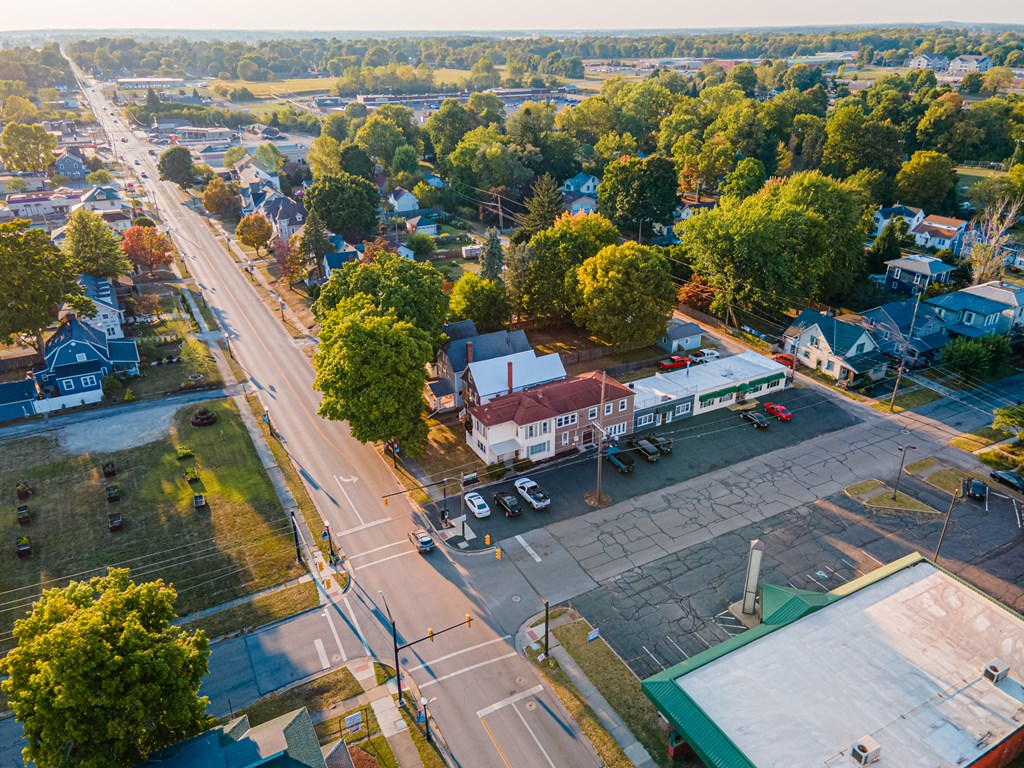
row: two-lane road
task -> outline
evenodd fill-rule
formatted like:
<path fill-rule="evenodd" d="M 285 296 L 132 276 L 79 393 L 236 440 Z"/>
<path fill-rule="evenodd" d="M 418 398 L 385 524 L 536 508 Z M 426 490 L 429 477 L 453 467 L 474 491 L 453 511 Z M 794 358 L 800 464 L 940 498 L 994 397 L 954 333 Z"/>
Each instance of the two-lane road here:
<path fill-rule="evenodd" d="M 415 510 L 405 502 L 382 503 L 382 496 L 402 490 L 373 448 L 352 439 L 345 424 L 324 420 L 317 413 L 319 395 L 312 390 L 313 372 L 301 349 L 256 294 L 246 275 L 218 242 L 202 215 L 184 205 L 179 190 L 161 181 L 147 147 L 112 110 L 96 84 L 83 80 L 85 95 L 126 165 L 147 172 L 146 185 L 224 331 L 230 334 L 233 352 L 256 385 L 287 450 L 299 467 L 319 510 L 340 540 L 354 572 L 356 585 L 337 607 L 359 638 L 383 660 L 392 663 L 390 630 L 380 593 L 385 595 L 403 641 L 419 638 L 430 628 L 448 627 L 473 615 L 473 627 L 452 631 L 401 653 L 401 667 L 432 701 L 431 710 L 458 761 L 465 765 L 534 768 L 538 766 L 588 766 L 600 764 L 576 726 L 528 663 L 516 654 L 506 630 L 495 625 L 486 609 L 487 597 L 476 592 L 466 567 L 492 569 L 496 562 L 452 561 L 441 550 L 426 558 L 414 553 L 405 536 L 414 523 Z M 210 676 L 231 674 L 231 669 L 215 664 Z"/>

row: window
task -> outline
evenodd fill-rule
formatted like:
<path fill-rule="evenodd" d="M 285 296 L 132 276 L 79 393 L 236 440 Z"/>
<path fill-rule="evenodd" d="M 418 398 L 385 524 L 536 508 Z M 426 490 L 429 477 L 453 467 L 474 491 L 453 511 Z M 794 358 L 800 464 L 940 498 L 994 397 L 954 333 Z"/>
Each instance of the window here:
<path fill-rule="evenodd" d="M 763 383 L 760 383 L 755 386 L 749 389 L 748 394 L 753 394 L 761 391 L 763 387 Z"/>
<path fill-rule="evenodd" d="M 619 405 L 618 410 L 621 412 L 626 410 L 627 406 L 627 401 L 626 399 L 622 399 L 619 401 Z"/>
<path fill-rule="evenodd" d="M 642 416 L 637 417 L 636 422 L 636 427 L 639 428 L 650 425 L 654 422 L 654 414 L 647 414 Z"/>
<path fill-rule="evenodd" d="M 486 448 L 482 441 L 478 440 L 477 441 L 477 446 L 480 451 L 486 453 Z"/>
<path fill-rule="evenodd" d="M 561 444 L 563 447 L 569 445 L 569 436 L 570 438 L 569 432 L 562 433 Z"/>
<path fill-rule="evenodd" d="M 965 312 L 964 317 L 964 324 L 973 324 L 975 318 L 975 314 L 971 312 Z"/>
<path fill-rule="evenodd" d="M 865 342 L 864 344 L 863 342 L 856 345 L 855 352 L 858 355 L 863 353 L 865 348 Z"/>
<path fill-rule="evenodd" d="M 731 402 L 734 396 L 733 393 L 729 393 L 719 398 L 718 403 L 724 403 Z"/>
<path fill-rule="evenodd" d="M 894 280 L 898 280 L 900 277 L 901 273 L 901 269 L 897 268 L 894 268 L 893 272 L 893 276 Z"/>
<path fill-rule="evenodd" d="M 919 285 L 921 280 L 921 275 L 919 274 L 915 274 L 912 281 L 914 285 Z"/>
<path fill-rule="evenodd" d="M 84 388 L 95 387 L 97 382 L 95 376 L 82 376 L 81 379 L 81 383 Z"/>
<path fill-rule="evenodd" d="M 832 360 L 828 360 L 826 366 L 826 371 L 832 371 L 834 370 L 835 362 Z"/>
<path fill-rule="evenodd" d="M 528 455 L 532 456 L 546 451 L 548 450 L 549 443 L 546 440 L 545 442 L 536 444 L 529 446 L 528 451 Z"/>
<path fill-rule="evenodd" d="M 540 429 L 540 434 L 548 434 L 550 431 L 550 421 L 546 420 L 541 422 Z"/>
<path fill-rule="evenodd" d="M 612 414 L 613 410 L 613 403 L 607 403 L 604 407 L 604 415 L 607 416 Z"/>
<path fill-rule="evenodd" d="M 575 425 L 577 422 L 577 413 L 573 413 L 568 415 L 557 417 L 555 423 L 556 428 L 562 428 L 568 426 Z"/>
<path fill-rule="evenodd" d="M 79 362 L 86 362 L 87 360 L 87 355 L 84 353 L 77 353 L 76 356 L 76 361 Z"/>
<path fill-rule="evenodd" d="M 71 379 L 66 379 L 62 381 L 63 389 L 70 391 L 74 389 L 74 381 Z"/>
<path fill-rule="evenodd" d="M 588 416 L 590 420 L 595 420 L 598 415 L 598 407 L 591 407 Z"/>
<path fill-rule="evenodd" d="M 535 436 L 535 425 L 529 425 L 526 430 L 526 437 L 529 439 Z"/>
<path fill-rule="evenodd" d="M 889 331 L 882 331 L 882 335 L 884 340 L 889 340 L 890 336 L 890 335 Z"/>
<path fill-rule="evenodd" d="M 898 288 L 899 284 L 897 281 L 893 281 L 891 284 L 891 288 L 896 289 Z"/>
<path fill-rule="evenodd" d="M 818 337 L 811 335 L 809 339 L 809 345 L 816 348 L 818 345 Z"/>
<path fill-rule="evenodd" d="M 996 321 L 996 316 L 994 315 L 989 315 L 991 316 L 987 316 L 984 323 L 986 326 L 994 324 Z"/>
<path fill-rule="evenodd" d="M 675 409 L 675 413 L 677 416 L 686 414 L 691 412 L 692 407 L 692 403 L 687 402 L 682 404 L 677 405 Z"/>
<path fill-rule="evenodd" d="M 778 379 L 776 380 L 768 383 L 768 389 L 774 388 L 782 384 L 782 379 Z"/>
<path fill-rule="evenodd" d="M 627 428 L 627 424 L 623 422 L 624 423 L 620 423 L 612 425 L 607 429 L 608 434 L 612 436 L 617 436 L 625 434 Z"/>

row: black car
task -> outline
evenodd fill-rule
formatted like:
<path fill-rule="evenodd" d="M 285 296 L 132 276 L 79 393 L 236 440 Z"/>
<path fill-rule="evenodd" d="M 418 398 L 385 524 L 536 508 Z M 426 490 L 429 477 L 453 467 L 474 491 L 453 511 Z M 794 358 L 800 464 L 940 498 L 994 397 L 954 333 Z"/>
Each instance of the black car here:
<path fill-rule="evenodd" d="M 629 446 L 637 450 L 642 457 L 649 462 L 656 462 L 660 459 L 661 453 L 659 449 L 646 438 L 631 438 L 628 442 Z"/>
<path fill-rule="evenodd" d="M 998 482 L 1003 484 L 1019 492 L 1024 493 L 1024 479 L 1018 474 L 1013 472 L 996 470 L 990 473 L 990 477 Z"/>
<path fill-rule="evenodd" d="M 757 429 L 767 429 L 769 425 L 769 421 L 762 413 L 751 410 L 741 412 L 741 418 L 750 423 Z"/>
<path fill-rule="evenodd" d="M 510 493 L 506 492 L 499 492 L 494 495 L 493 499 L 496 506 L 499 510 L 503 511 L 506 516 L 511 517 L 518 516 L 521 512 L 521 507 L 516 497 Z"/>
<path fill-rule="evenodd" d="M 981 499 L 986 499 L 988 494 L 988 487 L 984 482 L 976 478 L 971 478 L 969 481 L 967 495 L 972 498 Z"/>
<path fill-rule="evenodd" d="M 662 455 L 668 455 L 672 453 L 673 441 L 656 435 L 648 435 L 645 439 L 657 448 Z"/>

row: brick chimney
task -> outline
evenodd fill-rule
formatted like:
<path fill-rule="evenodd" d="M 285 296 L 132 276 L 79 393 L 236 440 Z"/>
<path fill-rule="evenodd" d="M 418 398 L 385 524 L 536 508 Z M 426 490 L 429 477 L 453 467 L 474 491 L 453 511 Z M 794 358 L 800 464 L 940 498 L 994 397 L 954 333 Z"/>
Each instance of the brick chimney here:
<path fill-rule="evenodd" d="M 508 393 L 510 396 L 513 392 L 513 362 L 509 361 L 507 364 L 507 371 Z"/>
<path fill-rule="evenodd" d="M 466 344 L 466 354 L 467 364 L 474 362 L 473 355 L 473 342 L 469 340 Z"/>

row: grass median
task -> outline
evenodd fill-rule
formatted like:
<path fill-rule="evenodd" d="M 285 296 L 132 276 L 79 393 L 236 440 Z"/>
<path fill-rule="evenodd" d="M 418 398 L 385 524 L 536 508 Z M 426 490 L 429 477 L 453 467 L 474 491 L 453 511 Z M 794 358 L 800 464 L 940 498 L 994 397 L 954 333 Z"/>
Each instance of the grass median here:
<path fill-rule="evenodd" d="M 300 584 L 285 587 L 265 595 L 258 596 L 246 602 L 189 622 L 185 626 L 188 630 L 203 629 L 209 638 L 216 638 L 234 632 L 267 624 L 288 617 L 319 605 L 319 595 L 315 582 L 308 581 Z"/>

